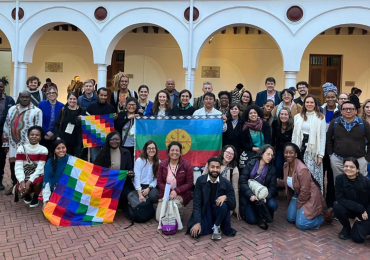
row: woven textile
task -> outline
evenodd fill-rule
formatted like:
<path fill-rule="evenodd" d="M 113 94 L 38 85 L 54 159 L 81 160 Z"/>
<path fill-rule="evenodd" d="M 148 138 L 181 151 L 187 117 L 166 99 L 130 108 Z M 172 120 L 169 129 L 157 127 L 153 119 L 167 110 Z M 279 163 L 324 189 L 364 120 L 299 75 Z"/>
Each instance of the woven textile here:
<path fill-rule="evenodd" d="M 72 156 L 70 156 L 67 164 L 58 184 L 44 210 L 45 217 L 54 225 L 61 226 L 93 225 L 103 223 L 109 223 L 113 222 L 121 192 L 127 175 L 127 171 L 121 171 L 100 167 Z"/>
<path fill-rule="evenodd" d="M 114 114 L 107 114 L 103 115 L 81 116 L 82 127 L 83 133 L 83 147 L 99 147 L 104 145 L 106 141 L 106 137 L 109 133 L 114 131 Z"/>

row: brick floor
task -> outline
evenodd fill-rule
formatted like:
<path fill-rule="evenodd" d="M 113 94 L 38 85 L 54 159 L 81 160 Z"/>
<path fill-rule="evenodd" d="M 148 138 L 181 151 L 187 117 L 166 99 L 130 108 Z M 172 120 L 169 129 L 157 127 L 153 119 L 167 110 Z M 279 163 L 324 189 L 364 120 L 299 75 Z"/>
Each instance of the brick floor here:
<path fill-rule="evenodd" d="M 144 224 L 136 224 L 130 228 L 124 229 L 130 224 L 121 211 L 117 213 L 114 223 L 90 227 L 57 227 L 50 224 L 43 216 L 40 203 L 38 208 L 31 209 L 21 201 L 17 203 L 13 202 L 11 197 L 4 195 L 4 191 L 0 191 L 0 259 L 124 259 L 336 259 L 351 259 L 370 259 L 370 238 L 362 246 L 349 241 L 342 241 L 336 237 L 341 227 L 338 221 L 330 225 L 324 224 L 319 230 L 304 232 L 297 230 L 295 226 L 287 223 L 285 219 L 286 206 L 283 195 L 278 197 L 279 210 L 275 213 L 275 218 L 268 231 L 264 231 L 255 226 L 248 225 L 243 221 L 239 221 L 233 216 L 231 225 L 238 231 L 235 237 L 223 237 L 222 241 L 213 242 L 208 236 L 195 240 L 185 235 L 185 229 L 172 236 L 164 236 L 157 228 L 158 223 L 154 219 Z M 190 203 L 186 208 L 183 220 L 185 227 L 191 213 L 192 204 Z M 8 188 L 10 184 L 10 174 L 7 170 L 4 177 L 4 183 Z"/>

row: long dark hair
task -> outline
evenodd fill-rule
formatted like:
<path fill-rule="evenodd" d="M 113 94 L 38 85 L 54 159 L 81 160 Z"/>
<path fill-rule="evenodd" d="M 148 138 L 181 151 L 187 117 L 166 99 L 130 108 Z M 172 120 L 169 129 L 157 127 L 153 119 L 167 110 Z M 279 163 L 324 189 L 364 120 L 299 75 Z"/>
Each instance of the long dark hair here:
<path fill-rule="evenodd" d="M 356 167 L 356 170 L 359 170 L 360 168 L 359 163 L 357 159 L 353 157 L 346 157 L 348 158 L 344 158 L 343 163 L 343 167 L 346 161 L 347 163 L 348 161 L 354 163 Z M 359 171 L 358 173 L 360 173 Z"/>
<path fill-rule="evenodd" d="M 242 101 L 242 98 L 245 92 L 248 93 L 250 97 L 250 101 L 248 103 L 245 107 L 247 107 L 253 104 L 253 100 L 251 92 L 247 90 L 245 90 L 245 91 L 244 90 L 240 96 L 240 104 L 244 105 Z"/>
<path fill-rule="evenodd" d="M 259 160 L 261 160 L 264 153 L 269 149 L 271 149 L 273 152 L 273 157 L 270 162 L 269 165 L 275 165 L 274 160 L 276 153 L 275 155 L 275 151 L 274 147 L 269 144 L 266 144 L 261 147 L 260 148 L 257 152 L 255 156 L 252 158 L 255 158 Z"/>
<path fill-rule="evenodd" d="M 239 110 L 240 113 L 240 110 L 238 104 L 232 103 L 229 105 L 228 113 L 227 114 L 227 118 L 228 120 L 232 120 L 232 118 L 230 110 L 234 108 L 235 107 L 237 107 Z M 240 119 L 240 114 L 239 112 L 238 115 L 238 119 Z"/>
<path fill-rule="evenodd" d="M 229 164 L 228 166 L 232 167 L 233 168 L 237 167 L 238 163 L 237 161 L 237 157 L 238 155 L 235 147 L 231 145 L 225 145 L 222 149 L 221 153 L 216 157 L 221 161 L 221 166 L 224 158 L 225 151 L 229 148 L 231 148 L 233 150 L 234 154 L 234 156 L 232 160 Z"/>
<path fill-rule="evenodd" d="M 152 111 L 153 113 L 157 110 L 158 110 L 160 105 L 159 100 L 159 95 L 160 93 L 164 93 L 167 97 L 167 101 L 165 105 L 166 109 L 166 111 L 167 111 L 171 110 L 172 106 L 171 108 L 171 102 L 170 97 L 168 92 L 164 90 L 161 90 L 156 94 L 155 99 L 153 105 Z"/>
<path fill-rule="evenodd" d="M 145 166 L 144 164 L 144 168 L 147 163 L 148 163 L 148 159 L 149 157 L 147 152 L 147 148 L 150 144 L 154 144 L 155 146 L 156 152 L 153 158 L 153 163 L 152 167 L 153 175 L 156 179 L 157 175 L 157 174 L 159 166 L 159 162 L 158 149 L 157 145 L 153 140 L 149 140 L 144 144 L 143 151 L 140 155 L 140 158 L 146 161 Z"/>
<path fill-rule="evenodd" d="M 118 131 L 114 131 L 114 132 L 109 133 L 106 138 L 106 142 L 100 151 L 98 155 L 95 160 L 94 164 L 102 167 L 109 168 L 111 167 L 111 159 L 110 146 L 110 142 L 111 138 L 115 135 L 118 135 L 121 141 L 121 135 Z"/>
<path fill-rule="evenodd" d="M 287 122 L 287 126 L 286 130 L 289 130 L 293 128 L 294 120 L 292 116 L 291 111 L 289 108 L 283 107 L 282 107 L 277 117 L 277 120 L 279 128 L 283 127 L 282 126 L 282 122 L 280 118 L 280 115 L 281 111 L 287 111 L 287 112 L 289 116 L 289 118 Z"/>
<path fill-rule="evenodd" d="M 292 147 L 295 151 L 297 156 L 295 157 L 298 159 L 305 165 L 302 154 L 299 147 L 295 144 L 290 142 L 286 143 L 285 144 L 283 150 L 285 152 L 286 147 Z M 319 183 L 314 177 L 310 171 L 311 177 L 311 178 L 315 184 L 319 189 L 321 189 L 321 185 Z"/>
<path fill-rule="evenodd" d="M 51 160 L 52 167 L 53 171 L 51 175 L 51 178 L 53 178 L 55 173 L 57 169 L 58 158 L 55 154 L 55 151 L 57 147 L 61 144 L 65 145 L 66 147 L 65 141 L 61 139 L 57 139 L 52 143 L 49 155 L 49 157 Z"/>

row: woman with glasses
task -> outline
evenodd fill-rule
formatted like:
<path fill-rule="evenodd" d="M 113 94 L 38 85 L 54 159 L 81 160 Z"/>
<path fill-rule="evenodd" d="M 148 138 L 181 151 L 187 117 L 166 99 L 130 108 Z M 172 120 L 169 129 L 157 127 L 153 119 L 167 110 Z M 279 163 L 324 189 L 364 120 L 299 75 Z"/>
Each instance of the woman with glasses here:
<path fill-rule="evenodd" d="M 170 112 L 169 115 L 174 116 L 190 116 L 194 114 L 195 108 L 190 104 L 190 100 L 192 97 L 192 95 L 190 91 L 185 89 L 180 92 L 179 95 L 180 102 L 174 106 Z"/>
<path fill-rule="evenodd" d="M 280 114 L 279 113 L 282 108 L 286 108 L 290 109 L 293 119 L 295 115 L 300 113 L 302 108 L 301 105 L 295 103 L 294 100 L 294 94 L 292 90 L 288 89 L 285 89 L 281 91 L 281 98 L 282 102 L 274 108 L 271 113 L 276 117 Z"/>
<path fill-rule="evenodd" d="M 294 118 L 294 128 L 292 138 L 292 143 L 296 144 L 301 150 L 304 162 L 320 186 L 323 193 L 323 167 L 322 163 L 325 152 L 326 134 L 326 125 L 325 116 L 320 112 L 320 108 L 315 97 L 309 94 L 305 98 L 301 113 L 296 115 Z"/>
<path fill-rule="evenodd" d="M 240 115 L 241 117 L 245 109 L 249 106 L 253 104 L 253 100 L 252 95 L 249 90 L 244 90 L 246 91 L 242 92 L 240 99 L 240 103 L 239 103 L 238 107 L 240 111 Z"/>
<path fill-rule="evenodd" d="M 126 110 L 122 112 L 119 113 L 116 121 L 115 122 L 115 126 L 116 130 L 122 133 L 122 143 L 123 147 L 130 151 L 132 161 L 133 159 L 134 161 L 134 146 L 135 140 L 134 135 L 135 133 L 134 118 L 139 116 L 138 111 L 138 107 L 139 105 L 137 99 L 132 97 L 130 97 L 126 99 Z"/>
<path fill-rule="evenodd" d="M 287 213 L 287 221 L 293 225 L 295 222 L 297 228 L 301 230 L 315 229 L 319 229 L 325 218 L 326 221 L 330 223 L 333 221 L 332 210 L 325 211 L 326 209 L 326 205 L 325 200 L 321 192 L 320 186 L 312 176 L 309 170 L 304 163 L 301 155 L 300 148 L 296 145 L 292 143 L 286 143 L 284 146 L 284 156 L 287 162 L 284 166 L 284 180 L 278 180 L 278 185 L 285 188 L 286 190 L 288 206 Z"/>
<path fill-rule="evenodd" d="M 263 145 L 258 151 L 256 156 L 249 162 L 247 164 L 242 171 L 239 178 L 240 190 L 240 213 L 243 219 L 249 224 L 258 224 L 259 218 L 257 215 L 255 203 L 259 200 L 249 187 L 248 180 L 252 179 L 268 188 L 268 195 L 263 201 L 265 204 L 272 218 L 273 218 L 274 214 L 278 207 L 278 205 L 274 198 L 277 194 L 277 181 L 275 168 L 273 163 L 274 149 L 271 145 Z"/>
<path fill-rule="evenodd" d="M 55 140 L 54 131 L 55 123 L 60 112 L 65 105 L 57 100 L 58 95 L 58 91 L 56 87 L 51 86 L 46 90 L 47 100 L 39 101 L 38 107 L 42 110 L 43 118 L 43 124 L 42 126 L 44 131 L 44 135 L 40 143 L 40 144 L 44 146 L 51 152 L 50 150 L 52 142 Z"/>
<path fill-rule="evenodd" d="M 229 105 L 231 101 L 231 96 L 230 92 L 226 91 L 222 91 L 218 93 L 218 96 L 220 100 L 220 108 L 218 110 L 223 114 L 221 115 L 227 116 L 229 108 Z"/>
<path fill-rule="evenodd" d="M 370 233 L 370 180 L 363 176 L 359 171 L 359 164 L 356 158 L 350 157 L 345 159 L 343 165 L 345 174 L 342 174 L 336 177 L 336 183 L 335 188 L 336 198 L 338 203 L 333 206 L 334 214 L 343 227 L 338 236 L 341 239 L 346 240 L 350 238 L 357 243 L 363 243 L 365 239 Z M 354 223 L 352 226 L 348 218 L 355 219 Z"/>
<path fill-rule="evenodd" d="M 216 157 L 222 162 L 221 167 L 221 171 L 220 176 L 224 177 L 225 178 L 232 183 L 232 185 L 234 189 L 236 201 L 236 207 L 234 211 L 234 212 L 238 219 L 242 219 L 241 218 L 239 210 L 239 171 L 237 165 L 237 152 L 234 146 L 230 145 L 227 145 L 222 148 L 221 154 Z M 203 175 L 208 174 L 208 164 L 205 165 Z"/>
<path fill-rule="evenodd" d="M 127 215 L 127 197 L 130 191 L 134 190 L 133 181 L 134 174 L 133 169 L 133 161 L 130 152 L 126 149 L 121 146 L 121 133 L 115 131 L 108 134 L 106 138 L 106 142 L 95 159 L 94 164 L 98 166 L 116 170 L 128 170 L 127 176 L 120 196 L 119 204 L 120 208 L 124 209 L 124 210 Z"/>
<path fill-rule="evenodd" d="M 159 159 L 157 145 L 154 141 L 148 140 L 144 145 L 142 152 L 135 162 L 134 167 L 135 176 L 134 179 L 134 186 L 139 196 L 139 202 L 146 202 L 146 196 L 148 196 L 150 200 L 154 204 L 158 202 L 158 191 L 156 187 L 157 185 L 157 175 L 160 161 Z"/>

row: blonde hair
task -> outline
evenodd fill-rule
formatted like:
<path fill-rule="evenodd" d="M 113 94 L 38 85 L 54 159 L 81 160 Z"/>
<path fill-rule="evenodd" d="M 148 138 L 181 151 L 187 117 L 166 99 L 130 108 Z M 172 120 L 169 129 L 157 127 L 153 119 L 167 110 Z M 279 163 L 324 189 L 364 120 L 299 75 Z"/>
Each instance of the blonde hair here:
<path fill-rule="evenodd" d="M 114 90 L 118 91 L 120 88 L 120 81 L 122 77 L 123 79 L 123 77 L 128 79 L 129 81 L 129 79 L 128 75 L 127 75 L 120 71 L 121 72 L 119 72 L 115 75 L 113 77 Z"/>
<path fill-rule="evenodd" d="M 362 117 L 365 121 L 366 120 L 366 116 L 367 118 L 365 111 L 365 106 L 368 105 L 366 104 L 370 102 L 370 99 L 366 99 L 363 103 L 362 108 Z"/>
<path fill-rule="evenodd" d="M 88 80 L 85 80 L 83 84 L 84 86 L 88 83 L 92 84 L 93 88 L 94 86 L 94 81 L 90 79 L 86 79 Z"/>

